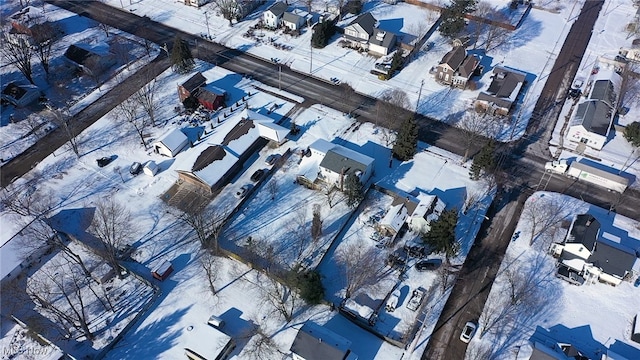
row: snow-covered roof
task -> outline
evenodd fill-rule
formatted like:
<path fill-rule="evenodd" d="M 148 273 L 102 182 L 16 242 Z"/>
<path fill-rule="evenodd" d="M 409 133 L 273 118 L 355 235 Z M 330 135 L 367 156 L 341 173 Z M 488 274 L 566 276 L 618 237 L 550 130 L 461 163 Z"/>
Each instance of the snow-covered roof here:
<path fill-rule="evenodd" d="M 408 215 L 406 207 L 402 204 L 398 204 L 390 208 L 384 217 L 380 220 L 379 225 L 392 230 L 397 233 L 400 229 L 406 220 Z"/>
<path fill-rule="evenodd" d="M 583 270 L 585 263 L 586 262 L 582 259 L 578 258 L 573 258 L 569 259 L 562 259 L 562 263 L 568 267 L 576 270 L 579 272 Z"/>
<path fill-rule="evenodd" d="M 21 240 L 23 235 L 17 234 L 13 237 L 0 246 L 0 279 L 4 279 L 8 275 L 22 263 L 24 256 L 20 253 L 23 251 L 24 247 Z"/>
<path fill-rule="evenodd" d="M 330 142 L 324 139 L 318 139 L 309 145 L 309 149 L 314 150 L 323 154 L 325 154 L 330 150 L 336 146 L 336 144 Z"/>
<path fill-rule="evenodd" d="M 196 146 L 177 157 L 177 165 L 176 169 L 178 172 L 191 173 L 204 183 L 213 186 L 238 162 L 241 157 L 261 135 L 261 127 L 270 128 L 268 124 L 273 124 L 273 119 L 253 111 L 246 109 L 239 114 L 228 119 L 215 129 L 216 130 Z"/>
<path fill-rule="evenodd" d="M 152 271 L 153 272 L 160 275 L 165 274 L 171 267 L 172 266 L 171 262 L 167 260 L 163 260 L 162 262 L 155 267 Z"/>
<path fill-rule="evenodd" d="M 178 128 L 173 128 L 175 129 L 170 130 L 165 133 L 158 139 L 156 143 L 160 143 L 171 151 L 177 150 L 183 146 L 186 141 L 188 141 L 188 137 Z"/>
<path fill-rule="evenodd" d="M 207 319 L 202 319 L 202 320 L 186 327 L 180 337 L 180 346 L 193 352 L 206 359 L 217 359 L 219 355 L 224 349 L 227 344 L 231 341 L 231 337 L 219 330 L 207 324 L 206 323 Z"/>

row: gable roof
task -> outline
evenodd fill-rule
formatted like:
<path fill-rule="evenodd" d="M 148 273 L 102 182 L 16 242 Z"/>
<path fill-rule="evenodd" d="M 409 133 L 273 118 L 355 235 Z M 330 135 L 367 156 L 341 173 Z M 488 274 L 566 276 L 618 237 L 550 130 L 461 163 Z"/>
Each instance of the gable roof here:
<path fill-rule="evenodd" d="M 205 85 L 206 83 L 206 79 L 201 72 L 198 72 L 195 74 L 181 85 L 181 86 L 187 90 L 187 91 L 192 92 L 198 88 Z"/>
<path fill-rule="evenodd" d="M 525 74 L 521 72 L 500 67 L 496 67 L 493 69 L 494 77 L 486 93 L 492 94 L 497 97 L 504 98 L 509 98 L 512 94 L 519 84 L 523 83 L 525 79 Z"/>
<path fill-rule="evenodd" d="M 598 237 L 601 225 L 597 219 L 590 214 L 578 214 L 571 227 L 570 234 L 566 239 L 566 243 L 582 243 L 589 251 L 593 251 L 596 242 Z"/>
<path fill-rule="evenodd" d="M 384 48 L 388 49 L 394 44 L 396 40 L 396 36 L 394 33 L 382 30 L 378 28 L 375 28 L 369 40 L 369 43 L 372 44 L 384 47 Z"/>
<path fill-rule="evenodd" d="M 458 69 L 458 74 L 466 78 L 470 78 L 474 71 L 480 63 L 480 59 L 475 55 L 471 55 L 466 57 L 461 65 Z"/>
<path fill-rule="evenodd" d="M 373 159 L 365 155 L 356 152 L 338 145 L 337 145 L 328 151 L 320 163 L 320 166 L 336 173 L 340 173 L 344 172 L 344 175 L 350 175 L 356 173 L 357 171 L 364 172 L 369 165 L 373 162 Z"/>
<path fill-rule="evenodd" d="M 350 352 L 349 348 L 351 344 L 350 341 L 314 323 L 306 322 L 298 332 L 290 349 L 291 352 L 300 356 L 307 360 L 343 360 Z"/>
<path fill-rule="evenodd" d="M 466 50 L 461 46 L 456 46 L 451 50 L 447 53 L 444 56 L 440 62 L 440 65 L 445 64 L 455 70 L 461 65 L 464 60 L 466 56 Z"/>
<path fill-rule="evenodd" d="M 612 110 L 605 102 L 598 100 L 586 100 L 578 105 L 571 123 L 572 126 L 578 125 L 582 125 L 587 131 L 601 135 L 607 136 L 610 128 L 610 124 L 612 120 Z"/>
<path fill-rule="evenodd" d="M 617 96 L 615 92 L 614 85 L 611 80 L 596 80 L 593 85 L 592 91 L 591 92 L 590 99 L 597 99 L 602 101 L 611 107 L 615 102 Z"/>
<path fill-rule="evenodd" d="M 292 12 L 285 12 L 282 17 L 282 21 L 290 23 L 298 24 L 304 21 L 304 17 L 296 13 Z"/>
<path fill-rule="evenodd" d="M 65 52 L 64 56 L 77 64 L 82 65 L 87 59 L 93 55 L 90 51 L 75 44 L 71 44 Z"/>
<path fill-rule="evenodd" d="M 164 134 L 157 142 L 162 143 L 166 147 L 173 152 L 174 151 L 183 147 L 185 143 L 189 141 L 188 137 L 179 129 L 175 128 Z"/>
<path fill-rule="evenodd" d="M 587 261 L 602 269 L 605 273 L 617 276 L 621 278 L 629 271 L 631 271 L 636 260 L 636 256 L 633 251 L 619 244 L 611 242 L 607 240 L 600 239 L 595 245 L 595 248 Z"/>
<path fill-rule="evenodd" d="M 287 9 L 287 5 L 284 3 L 279 1 L 270 6 L 266 11 L 273 13 L 276 17 L 279 17 L 283 15 Z"/>
<path fill-rule="evenodd" d="M 373 16 L 371 13 L 367 12 L 367 13 L 362 14 L 352 21 L 347 27 L 351 26 L 358 25 L 362 28 L 363 31 L 370 35 L 373 33 L 373 30 L 377 21 Z"/>

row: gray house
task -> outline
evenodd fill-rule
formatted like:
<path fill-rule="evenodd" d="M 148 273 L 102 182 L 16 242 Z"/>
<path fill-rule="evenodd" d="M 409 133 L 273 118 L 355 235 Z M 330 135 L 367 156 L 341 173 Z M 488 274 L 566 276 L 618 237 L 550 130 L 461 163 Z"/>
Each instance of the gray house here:
<path fill-rule="evenodd" d="M 370 13 L 365 13 L 359 16 L 344 28 L 344 37 L 353 47 L 360 47 L 366 50 L 368 47 L 369 40 L 373 34 L 377 21 Z"/>
<path fill-rule="evenodd" d="M 525 83 L 526 74 L 517 70 L 496 66 L 493 70 L 492 81 L 487 89 L 479 94 L 475 102 L 476 108 L 479 108 L 488 113 L 500 115 L 508 115 L 512 108 Z"/>
<path fill-rule="evenodd" d="M 349 349 L 352 342 L 317 324 L 306 322 L 298 332 L 290 349 L 294 360 L 356 360 L 358 357 Z"/>

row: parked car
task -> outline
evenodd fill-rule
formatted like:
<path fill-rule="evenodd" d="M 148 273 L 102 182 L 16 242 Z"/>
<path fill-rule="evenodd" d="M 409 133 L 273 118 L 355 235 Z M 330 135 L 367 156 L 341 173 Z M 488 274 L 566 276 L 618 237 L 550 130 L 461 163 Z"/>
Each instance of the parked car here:
<path fill-rule="evenodd" d="M 425 290 L 421 288 L 413 289 L 412 296 L 406 306 L 409 310 L 416 311 L 422 302 L 425 294 Z"/>
<path fill-rule="evenodd" d="M 477 324 L 473 322 L 470 321 L 466 323 L 464 328 L 460 336 L 460 340 L 464 342 L 465 343 L 469 343 L 472 337 L 474 336 L 477 329 Z"/>
<path fill-rule="evenodd" d="M 635 287 L 640 287 L 640 275 L 636 280 L 634 284 Z"/>
<path fill-rule="evenodd" d="M 435 270 L 441 265 L 442 261 L 439 259 L 431 259 L 429 260 L 424 260 L 417 262 L 415 266 L 416 270 L 421 271 L 426 271 Z"/>
<path fill-rule="evenodd" d="M 112 157 L 103 157 L 96 160 L 99 167 L 104 167 L 113 161 Z"/>
<path fill-rule="evenodd" d="M 234 195 L 236 198 L 240 199 L 244 197 L 248 193 L 249 189 L 249 185 L 244 185 L 238 189 Z"/>
<path fill-rule="evenodd" d="M 258 169 L 250 176 L 251 181 L 256 182 L 260 180 L 263 176 L 265 172 L 265 170 L 263 169 Z"/>
<path fill-rule="evenodd" d="M 393 312 L 398 306 L 399 299 L 400 295 L 400 291 L 397 289 L 393 291 L 393 292 L 390 296 L 385 306 L 385 310 L 388 312 Z"/>
<path fill-rule="evenodd" d="M 267 166 L 271 166 L 272 165 L 278 160 L 279 156 L 278 154 L 271 154 L 266 158 L 265 163 Z"/>
<path fill-rule="evenodd" d="M 135 162 L 130 166 L 129 171 L 131 175 L 137 175 L 141 172 L 142 172 L 143 167 L 142 167 L 141 163 L 137 162 Z"/>

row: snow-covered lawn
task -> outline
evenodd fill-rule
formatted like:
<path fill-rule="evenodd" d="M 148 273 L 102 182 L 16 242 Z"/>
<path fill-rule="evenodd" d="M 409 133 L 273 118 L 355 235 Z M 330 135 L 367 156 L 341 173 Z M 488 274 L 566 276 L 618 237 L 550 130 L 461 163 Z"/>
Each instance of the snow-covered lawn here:
<path fill-rule="evenodd" d="M 51 22 L 62 30 L 63 36 L 54 43 L 51 50 L 50 65 L 50 73 L 48 77 L 34 56 L 33 62 L 33 78 L 39 89 L 53 108 L 61 109 L 70 115 L 74 115 L 96 100 L 106 92 L 159 54 L 158 46 L 152 44 L 148 55 L 141 39 L 116 29 L 109 29 L 109 36 L 101 29 L 95 21 L 49 4 L 38 4 L 34 2 L 29 12 L 32 18 L 40 17 L 45 21 Z M 51 130 L 56 125 L 50 123 L 53 114 L 37 102 L 25 108 L 16 108 L 12 106 L 3 106 L 0 122 L 2 129 L 0 133 L 0 158 L 5 162 L 18 155 Z M 122 56 L 117 56 L 117 64 L 105 70 L 99 78 L 100 86 L 89 76 L 77 72 L 64 57 L 65 52 L 71 44 L 81 44 L 89 48 L 100 47 L 113 51 L 120 46 L 127 51 L 126 59 Z M 29 83 L 17 69 L 9 64 L 3 63 L 0 69 L 3 87 L 14 80 L 23 85 Z M 0 10 L 3 15 L 11 15 L 19 10 L 19 1 L 5 1 L 0 6 Z"/>
<path fill-rule="evenodd" d="M 556 219 L 564 221 L 554 225 L 555 230 L 543 231 L 530 246 L 532 224 L 530 216 L 522 215 L 515 232 L 519 234 L 510 244 L 480 319 L 479 329 L 467 352 L 467 358 L 471 359 L 480 354 L 493 354 L 492 359 L 513 359 L 517 350 L 519 359 L 527 359 L 532 350 L 528 340 L 541 341 L 547 345 L 553 342 L 570 343 L 590 358 L 598 358 L 608 348 L 629 359 L 640 357 L 640 345 L 630 340 L 632 321 L 640 306 L 640 288 L 632 286 L 639 270 L 637 258 L 634 276 L 615 287 L 599 282 L 586 282 L 580 287 L 555 277 L 557 260 L 547 253 L 551 242 L 562 242 L 567 233 L 567 224 L 578 214 L 592 214 L 601 224 L 600 237 L 611 239 L 635 250 L 640 249 L 640 224 L 632 220 L 570 197 L 555 193 L 537 192 L 527 200 L 523 214 L 528 214 L 529 208 L 535 205 L 537 209 L 560 206 L 563 211 Z M 510 282 L 515 281 L 525 289 L 526 293 L 515 295 L 519 299 L 516 304 L 511 303 Z M 482 328 L 486 326 L 490 328 L 484 334 Z M 536 232 L 541 232 L 538 224 Z"/>

